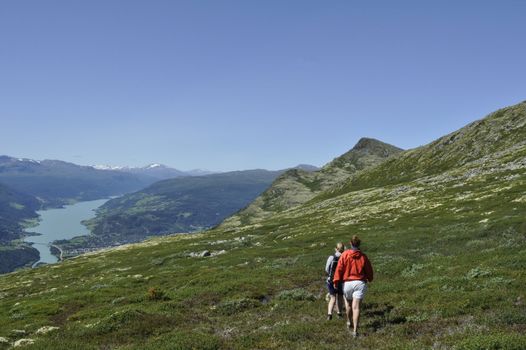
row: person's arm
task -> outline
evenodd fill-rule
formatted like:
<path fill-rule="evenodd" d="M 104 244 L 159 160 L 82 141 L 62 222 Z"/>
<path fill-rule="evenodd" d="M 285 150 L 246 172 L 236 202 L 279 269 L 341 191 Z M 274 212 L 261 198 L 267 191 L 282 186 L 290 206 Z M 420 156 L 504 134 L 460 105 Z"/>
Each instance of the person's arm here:
<path fill-rule="evenodd" d="M 367 257 L 365 263 L 365 270 L 366 278 L 368 282 L 372 282 L 374 277 L 374 274 L 372 266 L 372 265 Z"/>
<path fill-rule="evenodd" d="M 341 281 L 343 281 L 344 271 L 345 266 L 343 255 L 339 258 L 338 262 L 333 279 L 334 286 L 337 287 L 338 283 Z"/>
<path fill-rule="evenodd" d="M 334 256 L 332 255 L 328 257 L 325 268 L 325 271 L 328 275 L 330 272 L 330 267 L 334 258 Z"/>

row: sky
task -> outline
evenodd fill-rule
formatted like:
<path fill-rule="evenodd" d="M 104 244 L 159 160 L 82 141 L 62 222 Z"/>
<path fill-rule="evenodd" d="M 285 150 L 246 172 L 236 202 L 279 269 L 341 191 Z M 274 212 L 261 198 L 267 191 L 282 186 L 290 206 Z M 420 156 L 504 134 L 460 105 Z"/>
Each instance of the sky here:
<path fill-rule="evenodd" d="M 407 1 L 213 0 L 178 1 L 144 0 L 63 0 L 1 0 L 0 5 L 0 154 L 37 159 L 58 159 L 85 165 L 103 164 L 137 166 L 158 162 L 183 170 L 198 168 L 220 171 L 260 168 L 280 169 L 304 163 L 320 166 L 347 151 L 362 137 L 372 137 L 406 149 L 426 144 L 500 108 L 526 100 L 526 21 L 526 0 Z"/>

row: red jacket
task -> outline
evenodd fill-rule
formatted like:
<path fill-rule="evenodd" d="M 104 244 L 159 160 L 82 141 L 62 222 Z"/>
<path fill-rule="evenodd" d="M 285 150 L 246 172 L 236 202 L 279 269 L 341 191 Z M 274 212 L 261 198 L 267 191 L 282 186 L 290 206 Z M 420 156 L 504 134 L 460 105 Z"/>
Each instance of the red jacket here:
<path fill-rule="evenodd" d="M 361 280 L 370 282 L 373 281 L 373 270 L 370 262 L 366 255 L 359 250 L 347 250 L 340 256 L 333 279 L 335 285 L 341 281 Z"/>

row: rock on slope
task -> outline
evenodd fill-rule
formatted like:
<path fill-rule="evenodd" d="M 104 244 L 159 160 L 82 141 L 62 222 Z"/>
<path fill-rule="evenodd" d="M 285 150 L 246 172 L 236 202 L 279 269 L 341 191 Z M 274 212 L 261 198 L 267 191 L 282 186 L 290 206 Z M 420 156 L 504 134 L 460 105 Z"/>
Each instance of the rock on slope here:
<path fill-rule="evenodd" d="M 403 150 L 396 147 L 371 138 L 362 138 L 351 150 L 327 164 L 321 170 L 308 172 L 301 169 L 292 169 L 287 171 L 275 180 L 272 186 L 247 207 L 221 223 L 224 228 L 254 223 L 271 216 L 276 213 L 302 204 L 313 198 L 318 194 L 336 184 L 345 180 L 358 171 L 377 164 L 391 156 L 399 153 Z"/>

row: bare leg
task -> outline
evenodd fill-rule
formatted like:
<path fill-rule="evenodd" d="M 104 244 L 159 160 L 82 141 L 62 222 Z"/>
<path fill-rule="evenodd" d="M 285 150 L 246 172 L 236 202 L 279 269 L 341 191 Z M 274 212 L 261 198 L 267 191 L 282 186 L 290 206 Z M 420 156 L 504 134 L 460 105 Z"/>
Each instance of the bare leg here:
<path fill-rule="evenodd" d="M 343 309 L 343 295 L 341 294 L 337 294 L 337 302 L 336 307 L 338 314 L 342 313 Z"/>
<path fill-rule="evenodd" d="M 351 300 L 350 302 L 346 297 L 345 299 L 346 313 L 347 319 L 347 323 L 350 329 L 351 322 L 352 316 Z"/>
<path fill-rule="evenodd" d="M 352 303 L 353 318 L 353 322 L 354 332 L 357 332 L 359 322 L 360 310 L 361 299 L 353 298 Z"/>
<path fill-rule="evenodd" d="M 328 315 L 332 315 L 332 312 L 335 304 L 336 298 L 334 295 L 330 295 L 330 299 L 328 305 Z"/>

